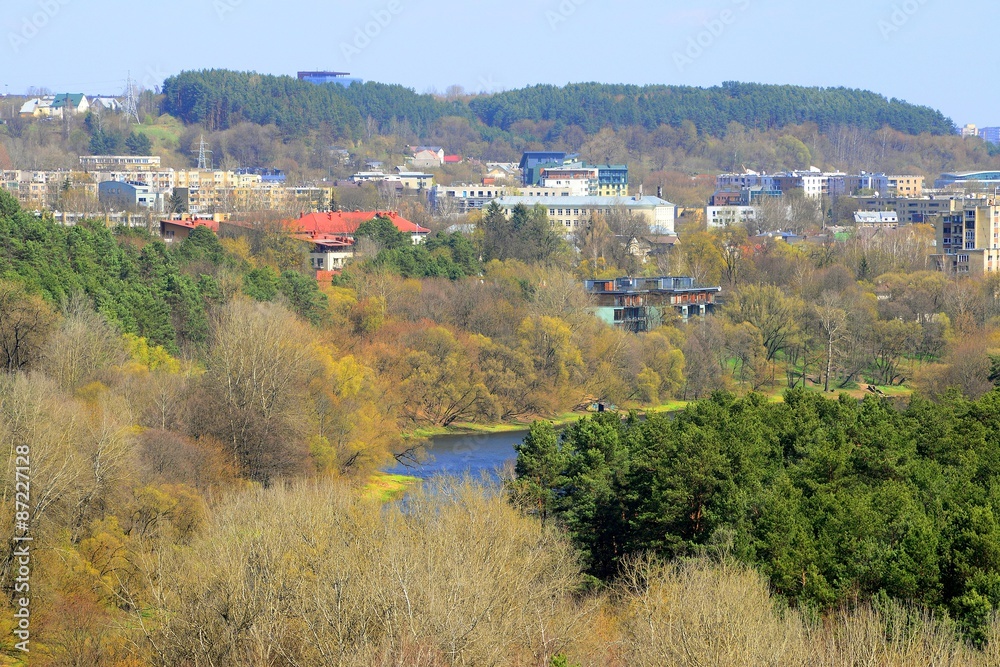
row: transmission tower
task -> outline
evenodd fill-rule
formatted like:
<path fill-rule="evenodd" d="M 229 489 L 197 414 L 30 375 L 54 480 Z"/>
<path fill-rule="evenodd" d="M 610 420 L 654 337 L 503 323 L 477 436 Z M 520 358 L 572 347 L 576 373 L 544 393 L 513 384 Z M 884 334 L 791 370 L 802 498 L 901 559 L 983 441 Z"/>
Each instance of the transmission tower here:
<path fill-rule="evenodd" d="M 136 90 L 136 86 L 132 80 L 129 72 L 125 87 L 124 98 L 124 109 L 125 117 L 133 120 L 137 124 L 141 124 L 138 112 L 138 103 Z"/>
<path fill-rule="evenodd" d="M 207 145 L 204 138 L 201 134 L 198 153 L 198 170 L 207 170 L 211 168 L 208 156 L 212 155 L 212 151 L 206 148 Z"/>

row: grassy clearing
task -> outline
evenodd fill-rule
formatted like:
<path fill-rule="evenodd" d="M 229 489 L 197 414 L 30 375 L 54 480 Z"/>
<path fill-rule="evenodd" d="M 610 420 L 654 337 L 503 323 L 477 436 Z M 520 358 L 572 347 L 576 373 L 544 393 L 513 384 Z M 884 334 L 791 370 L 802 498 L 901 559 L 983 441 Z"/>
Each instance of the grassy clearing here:
<path fill-rule="evenodd" d="M 401 496 L 412 486 L 420 482 L 419 478 L 410 476 L 378 472 L 371 475 L 362 491 L 362 496 L 367 499 L 375 500 L 382 503 L 391 501 Z"/>

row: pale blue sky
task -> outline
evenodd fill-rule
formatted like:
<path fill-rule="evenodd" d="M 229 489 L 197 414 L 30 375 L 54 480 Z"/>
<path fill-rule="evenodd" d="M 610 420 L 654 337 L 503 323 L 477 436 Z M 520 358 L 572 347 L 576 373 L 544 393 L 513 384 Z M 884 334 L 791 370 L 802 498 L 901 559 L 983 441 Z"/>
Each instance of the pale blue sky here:
<path fill-rule="evenodd" d="M 578 82 L 673 83 L 707 86 L 730 80 L 862 88 L 940 109 L 958 124 L 1000 125 L 1000 90 L 990 82 L 997 56 L 991 26 L 995 23 L 996 5 L 986 0 L 843 0 L 821 3 L 786 0 L 713 0 L 698 3 L 663 0 L 493 0 L 369 0 L 350 2 L 246 0 L 4 0 L 0 29 L 0 90 L 22 95 L 29 86 L 46 87 L 56 92 L 115 93 L 122 90 L 127 72 L 147 88 L 184 69 L 225 68 L 294 75 L 300 69 L 344 70 L 365 79 L 404 84 L 421 92 L 457 84 L 469 90 L 514 88 L 529 84 Z"/>

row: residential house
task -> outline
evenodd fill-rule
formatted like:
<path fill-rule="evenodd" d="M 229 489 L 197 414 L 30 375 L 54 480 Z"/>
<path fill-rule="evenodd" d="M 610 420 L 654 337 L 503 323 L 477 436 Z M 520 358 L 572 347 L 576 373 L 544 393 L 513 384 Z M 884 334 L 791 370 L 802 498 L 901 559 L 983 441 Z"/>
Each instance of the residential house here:
<path fill-rule="evenodd" d="M 413 154 L 409 161 L 412 166 L 420 169 L 437 168 L 443 166 L 445 159 L 445 152 L 442 147 L 434 146 L 419 146 L 410 148 Z"/>

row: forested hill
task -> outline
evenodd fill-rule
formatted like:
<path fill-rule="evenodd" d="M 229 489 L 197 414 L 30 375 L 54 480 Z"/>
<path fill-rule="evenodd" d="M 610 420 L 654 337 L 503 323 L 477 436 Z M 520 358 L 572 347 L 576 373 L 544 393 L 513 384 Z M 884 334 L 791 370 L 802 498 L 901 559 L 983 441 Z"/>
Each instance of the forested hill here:
<path fill-rule="evenodd" d="M 728 82 L 716 87 L 606 85 L 594 83 L 574 84 L 563 87 L 541 85 L 473 99 L 469 106 L 484 123 L 506 129 L 519 120 L 548 120 L 581 126 L 586 132 L 595 132 L 604 126 L 640 125 L 650 129 L 662 124 L 677 125 L 689 119 L 703 132 L 720 135 L 731 121 L 763 130 L 814 121 L 823 130 L 839 125 L 876 129 L 887 125 L 908 134 L 951 134 L 954 130 L 953 122 L 938 111 L 861 90 L 842 88 L 809 88 L 797 86 Z"/>
<path fill-rule="evenodd" d="M 325 125 L 339 136 L 360 135 L 371 118 L 383 132 L 404 121 L 417 135 L 443 116 L 459 116 L 478 120 L 485 138 L 499 130 L 516 132 L 516 123 L 523 120 L 546 121 L 578 126 L 590 134 L 604 127 L 678 125 L 689 119 L 702 132 L 720 135 L 731 121 L 762 130 L 813 121 L 823 130 L 842 125 L 873 129 L 887 126 L 908 134 L 950 134 L 955 129 L 952 121 L 936 110 L 860 90 L 841 88 L 813 88 L 728 82 L 713 88 L 657 85 L 643 86 L 588 83 L 563 86 L 543 85 L 449 102 L 428 94 L 419 94 L 402 86 L 370 82 L 345 88 L 332 84 L 318 86 L 289 77 L 223 70 L 182 72 L 164 81 L 164 111 L 189 123 L 203 123 L 210 130 L 225 129 L 243 121 L 275 125 L 294 135 Z"/>

